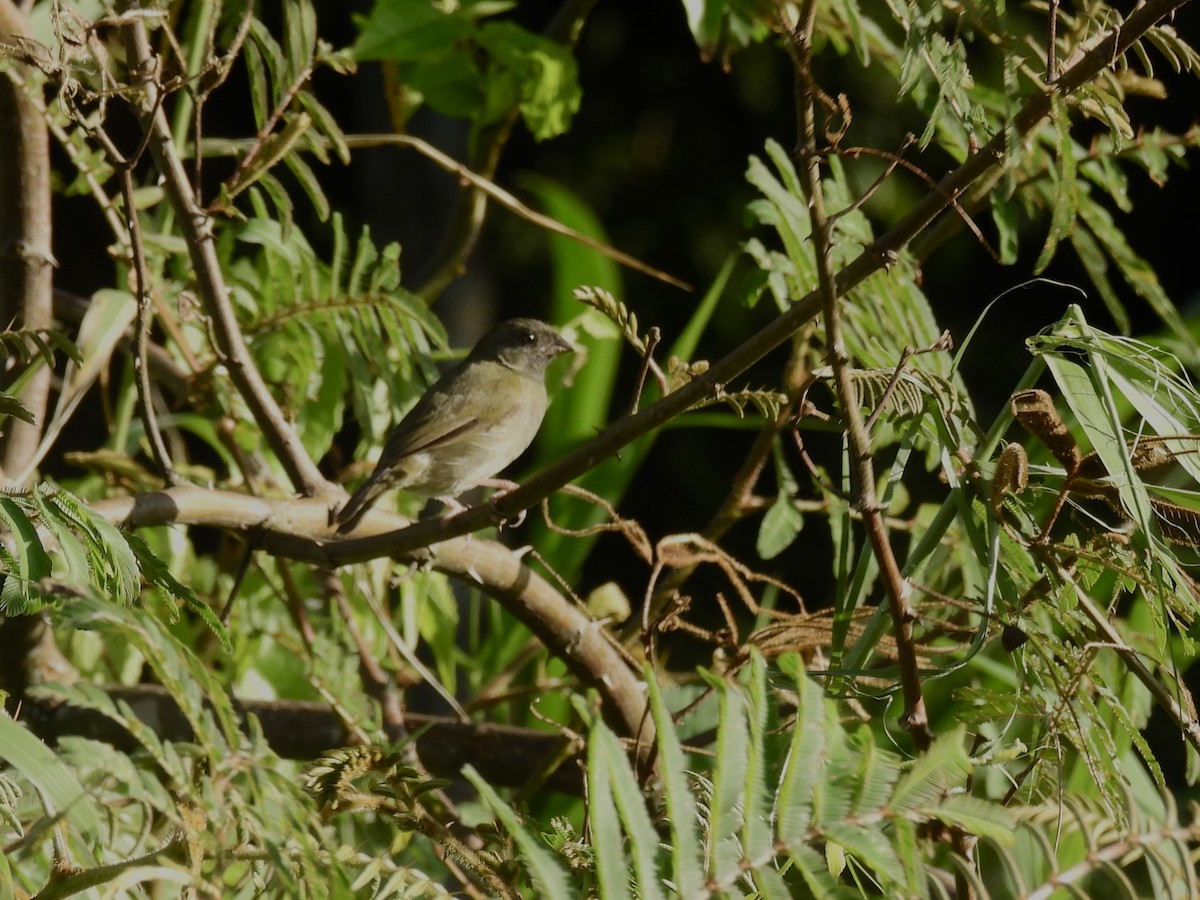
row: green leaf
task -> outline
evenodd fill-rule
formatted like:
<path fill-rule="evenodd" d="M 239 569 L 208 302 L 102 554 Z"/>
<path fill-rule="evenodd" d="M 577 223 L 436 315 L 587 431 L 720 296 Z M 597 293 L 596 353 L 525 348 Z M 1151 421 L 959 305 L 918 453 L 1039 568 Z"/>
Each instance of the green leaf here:
<path fill-rule="evenodd" d="M 302 187 L 313 206 L 320 221 L 324 222 L 329 218 L 331 211 L 330 205 L 320 181 L 303 157 L 296 153 L 289 153 L 282 159 Z M 302 117 L 311 124 L 306 112 Z"/>
<path fill-rule="evenodd" d="M 998 804 L 965 794 L 953 794 L 942 799 L 939 803 L 924 810 L 928 816 L 975 835 L 988 838 L 1006 846 L 1013 846 L 1016 841 L 1017 819 L 1011 812 Z"/>
<path fill-rule="evenodd" d="M 758 555 L 765 560 L 773 559 L 791 545 L 800 532 L 803 525 L 803 516 L 797 505 L 789 497 L 780 496 L 767 511 L 760 525 L 756 545 Z"/>
<path fill-rule="evenodd" d="M 233 653 L 233 647 L 228 631 L 208 603 L 201 601 L 190 587 L 178 581 L 170 571 L 166 564 L 154 554 L 144 540 L 136 534 L 128 533 L 124 538 L 134 553 L 144 577 L 159 590 L 161 596 L 169 600 L 180 600 L 206 624 L 219 641 L 226 653 Z"/>
<path fill-rule="evenodd" d="M 776 800 L 777 834 L 788 847 L 795 851 L 807 832 L 812 818 L 812 787 L 823 777 L 827 750 L 825 700 L 822 690 L 804 671 L 802 660 L 798 654 L 790 654 L 779 661 L 782 668 L 793 668 L 796 687 L 797 705 L 795 721 L 791 730 L 791 744 L 779 782 Z"/>
<path fill-rule="evenodd" d="M 893 884 L 902 884 L 905 879 L 903 869 L 893 848 L 880 828 L 856 825 L 844 822 L 830 822 L 824 828 L 827 838 L 834 841 L 885 880 L 885 886 L 888 880 Z"/>
<path fill-rule="evenodd" d="M 587 776 L 589 795 L 588 820 L 595 857 L 595 868 L 601 896 L 622 899 L 630 897 L 629 873 L 626 866 L 624 850 L 624 842 L 613 792 L 610 767 L 597 748 L 589 745 Z"/>
<path fill-rule="evenodd" d="M 423 0 L 379 0 L 373 4 L 369 17 L 354 16 L 360 34 L 353 48 L 353 54 L 359 61 L 378 60 L 412 61 L 422 59 L 455 46 L 470 36 L 474 27 L 468 15 L 448 13 L 448 8 Z"/>
<path fill-rule="evenodd" d="M 651 667 L 647 663 L 644 673 L 656 730 L 660 774 L 671 837 L 674 891 L 681 897 L 692 897 L 701 895 L 704 882 L 700 840 L 697 828 L 697 804 L 685 774 L 687 765 L 675 724 L 665 703 L 661 686 Z"/>
<path fill-rule="evenodd" d="M 0 419 L 11 417 L 19 419 L 30 424 L 34 423 L 35 419 L 34 415 L 17 399 L 6 392 L 0 391 Z"/>
<path fill-rule="evenodd" d="M 1075 218 L 1079 192 L 1076 182 L 1075 146 L 1070 135 L 1070 123 L 1068 109 L 1065 102 L 1058 93 L 1052 93 L 1051 118 L 1055 132 L 1055 148 L 1058 167 L 1056 174 L 1056 193 L 1052 207 L 1050 227 L 1045 244 L 1034 266 L 1034 274 L 1041 274 L 1053 258 L 1060 239 L 1068 234 Z"/>
<path fill-rule="evenodd" d="M 965 726 L 961 725 L 953 730 L 940 735 L 929 750 L 917 758 L 897 783 L 889 804 L 894 813 L 902 815 L 909 811 L 929 806 L 952 790 L 960 787 L 972 768 L 965 746 Z"/>
<path fill-rule="evenodd" d="M 709 877 L 722 884 L 736 877 L 742 856 L 739 838 L 742 824 L 743 790 L 749 763 L 750 741 L 745 701 L 737 686 L 716 675 L 702 670 L 700 675 L 717 693 L 720 713 L 716 745 L 716 757 L 710 818 L 710 842 L 712 846 L 709 868 Z"/>
<path fill-rule="evenodd" d="M 52 564 L 42 545 L 36 529 L 24 509 L 11 499 L 0 496 L 0 518 L 7 526 L 7 530 L 12 537 L 12 553 L 6 556 L 11 569 L 5 574 L 3 590 L 0 594 L 0 611 L 10 614 L 25 613 L 40 596 L 34 584 L 51 573 Z"/>
<path fill-rule="evenodd" d="M 518 105 L 525 123 L 536 140 L 540 141 L 566 132 L 581 101 L 577 64 L 568 47 L 532 33 L 509 21 L 485 23 L 479 30 L 478 42 L 492 56 L 492 64 L 489 68 L 489 78 L 495 80 L 498 72 L 515 76 L 518 86 Z M 498 111 L 502 115 L 511 106 L 507 105 Z"/>
<path fill-rule="evenodd" d="M 773 855 L 773 832 L 770 800 L 768 762 L 770 755 L 767 738 L 767 721 L 770 702 L 767 684 L 766 664 L 761 653 L 752 648 L 750 655 L 749 676 L 749 701 L 747 708 L 750 744 L 746 759 L 743 799 L 742 854 L 749 859 L 770 859 Z M 764 884 L 769 890 L 773 885 L 768 881 Z"/>
<path fill-rule="evenodd" d="M 547 851 L 539 838 L 531 833 L 515 812 L 471 765 L 463 768 L 463 775 L 476 789 L 501 821 L 516 843 L 527 865 L 539 897 L 571 899 L 580 895 L 571 889 L 567 874 L 553 855 Z"/>
<path fill-rule="evenodd" d="M 877 745 L 870 727 L 864 725 L 855 731 L 850 742 L 860 755 L 856 773 L 857 793 L 852 806 L 855 817 L 875 814 L 892 801 L 892 793 L 900 771 L 900 759 L 896 754 L 882 750 Z"/>
<path fill-rule="evenodd" d="M 591 755 L 596 754 L 598 764 L 608 768 L 608 785 L 625 831 L 633 858 L 633 871 L 639 899 L 656 900 L 663 897 L 657 863 L 658 837 L 646 810 L 645 801 L 624 752 L 614 734 L 601 722 L 597 722 L 591 731 L 588 744 L 589 752 L 589 772 L 591 772 Z M 595 791 L 589 790 L 589 800 L 594 801 L 597 795 Z M 600 838 L 597 834 L 596 849 L 600 853 Z M 622 868 L 622 881 L 628 877 L 628 873 Z M 615 847 L 622 847 L 619 835 Z"/>
<path fill-rule="evenodd" d="M 107 592 L 110 598 L 125 604 L 132 604 L 141 594 L 141 571 L 135 554 L 119 529 L 100 517 L 93 516 L 89 524 L 98 533 L 100 540 L 98 549 L 93 554 L 94 567 L 100 576 L 100 587 Z"/>
<path fill-rule="evenodd" d="M 0 757 L 38 788 L 50 802 L 53 812 L 63 814 L 88 842 L 98 845 L 105 835 L 99 813 L 93 800 L 68 767 L 41 741 L 14 721 L 6 712 L 0 711 Z"/>
<path fill-rule="evenodd" d="M 998 247 L 1001 264 L 1010 265 L 1016 262 L 1019 248 L 1019 206 L 1015 201 L 1003 199 L 997 189 L 988 194 L 992 216 L 998 232 Z"/>

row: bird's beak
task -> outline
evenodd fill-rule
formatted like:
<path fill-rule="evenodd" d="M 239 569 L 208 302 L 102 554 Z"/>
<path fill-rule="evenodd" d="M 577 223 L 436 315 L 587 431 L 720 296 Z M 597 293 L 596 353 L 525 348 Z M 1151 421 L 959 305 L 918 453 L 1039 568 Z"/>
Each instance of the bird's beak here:
<path fill-rule="evenodd" d="M 554 357 L 566 353 L 574 353 L 574 347 L 564 339 L 561 335 L 555 334 L 554 347 Z"/>

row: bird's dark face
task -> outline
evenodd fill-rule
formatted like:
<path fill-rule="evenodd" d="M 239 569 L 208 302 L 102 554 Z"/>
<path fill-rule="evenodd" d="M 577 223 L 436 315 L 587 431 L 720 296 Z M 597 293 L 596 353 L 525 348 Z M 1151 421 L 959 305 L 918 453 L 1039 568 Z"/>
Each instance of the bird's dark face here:
<path fill-rule="evenodd" d="M 550 362 L 556 357 L 573 349 L 552 327 L 539 320 L 524 318 L 506 321 L 496 326 L 482 338 L 471 353 L 472 358 L 494 360 L 516 371 L 539 377 L 543 376 Z"/>

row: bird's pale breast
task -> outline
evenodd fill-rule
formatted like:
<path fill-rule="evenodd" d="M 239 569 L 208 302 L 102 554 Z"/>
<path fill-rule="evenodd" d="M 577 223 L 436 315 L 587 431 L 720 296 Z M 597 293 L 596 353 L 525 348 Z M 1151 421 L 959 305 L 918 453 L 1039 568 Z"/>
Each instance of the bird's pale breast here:
<path fill-rule="evenodd" d="M 405 488 L 415 493 L 433 497 L 454 497 L 484 480 L 492 477 L 516 460 L 531 444 L 539 428 L 545 412 L 546 399 L 544 389 L 532 397 L 526 396 L 523 403 L 503 404 L 503 397 L 496 398 L 506 407 L 504 414 L 488 425 L 479 422 L 454 441 L 453 453 L 443 449 L 415 453 L 405 461 Z"/>

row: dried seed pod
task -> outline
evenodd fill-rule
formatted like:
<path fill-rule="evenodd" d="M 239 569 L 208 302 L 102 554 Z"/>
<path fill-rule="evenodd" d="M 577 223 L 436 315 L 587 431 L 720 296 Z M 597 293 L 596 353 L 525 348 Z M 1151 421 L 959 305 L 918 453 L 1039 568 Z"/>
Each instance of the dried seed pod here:
<path fill-rule="evenodd" d="M 1043 442 L 1069 473 L 1074 473 L 1082 458 L 1082 454 L 1074 437 L 1060 416 L 1049 394 L 1039 388 L 1015 393 L 1010 400 L 1014 416 L 1019 423 Z"/>
<path fill-rule="evenodd" d="M 1020 494 L 1028 487 L 1028 459 L 1026 451 L 1021 444 L 1011 443 L 1005 446 L 998 459 L 991 487 L 991 504 L 994 513 L 999 517 L 1002 509 L 1005 496 L 1009 494 Z"/>

